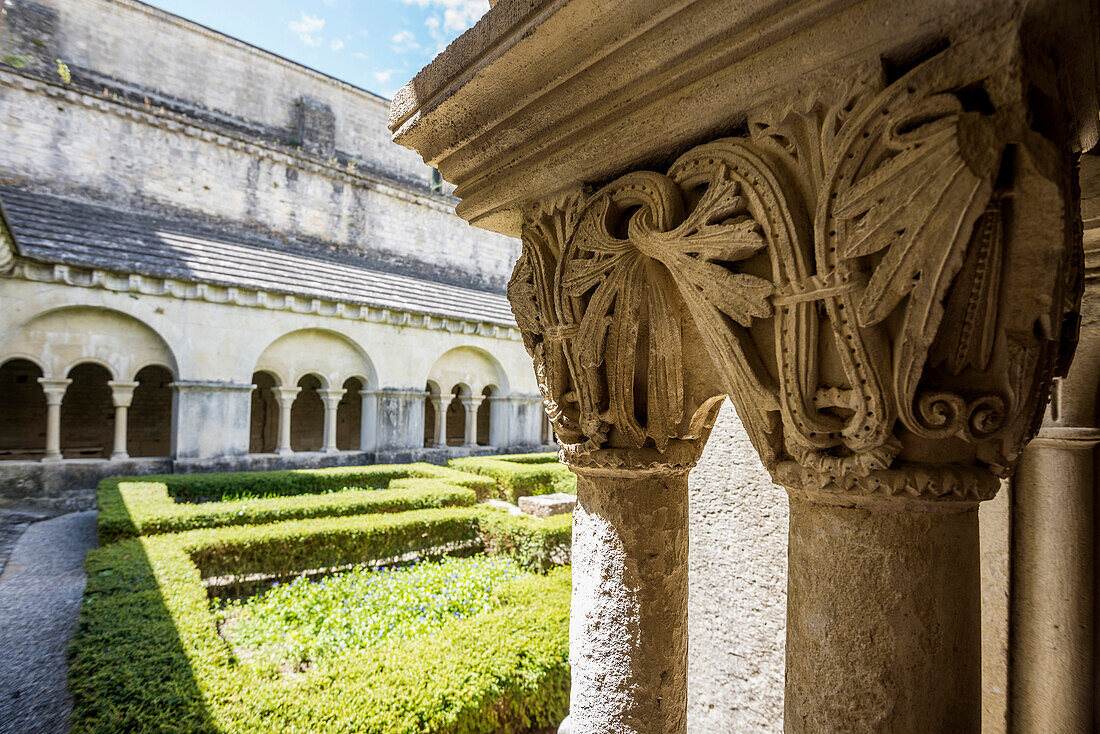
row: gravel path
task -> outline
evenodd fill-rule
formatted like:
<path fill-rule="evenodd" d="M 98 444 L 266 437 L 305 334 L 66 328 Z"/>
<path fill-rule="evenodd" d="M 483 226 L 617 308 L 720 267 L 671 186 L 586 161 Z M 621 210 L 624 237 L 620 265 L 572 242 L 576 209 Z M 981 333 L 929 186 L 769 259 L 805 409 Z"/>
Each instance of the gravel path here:
<path fill-rule="evenodd" d="M 18 512 L 0 511 L 0 574 L 2 574 L 7 561 L 18 539 L 22 534 L 32 523 L 46 518 Z"/>
<path fill-rule="evenodd" d="M 67 514 L 30 525 L 18 539 L 0 578 L 0 734 L 52 734 L 68 732 L 71 700 L 66 683 L 66 649 L 73 633 L 85 583 L 83 564 L 86 553 L 96 545 L 95 511 Z"/>

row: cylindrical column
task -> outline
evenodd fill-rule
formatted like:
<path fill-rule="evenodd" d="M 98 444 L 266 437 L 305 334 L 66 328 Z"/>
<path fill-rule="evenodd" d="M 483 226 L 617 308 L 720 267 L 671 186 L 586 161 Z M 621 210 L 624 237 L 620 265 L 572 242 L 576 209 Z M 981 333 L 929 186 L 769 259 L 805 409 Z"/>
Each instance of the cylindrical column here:
<path fill-rule="evenodd" d="M 323 440 L 323 451 L 327 453 L 334 453 L 338 451 L 336 440 L 337 427 L 338 407 L 341 399 L 347 390 L 342 389 L 322 389 L 318 391 L 324 405 Z"/>
<path fill-rule="evenodd" d="M 275 387 L 273 391 L 280 408 L 277 455 L 289 455 L 293 453 L 291 446 L 291 410 L 295 399 L 301 389 L 300 387 Z"/>
<path fill-rule="evenodd" d="M 359 393 L 362 398 L 360 436 L 360 450 L 364 452 L 373 451 L 377 448 L 377 421 L 378 391 L 365 389 Z"/>
<path fill-rule="evenodd" d="M 435 430 L 434 447 L 446 447 L 446 418 L 447 404 L 445 403 L 442 395 L 433 395 L 431 398 L 435 412 Z"/>
<path fill-rule="evenodd" d="M 571 701 L 570 718 L 573 734 L 683 734 L 686 730 L 688 497 L 686 469 L 618 469 L 576 468 L 578 501 L 573 515 L 572 596 L 570 629 Z"/>
<path fill-rule="evenodd" d="M 790 492 L 786 663 L 785 730 L 788 734 L 819 734 L 823 732 L 860 732 L 890 734 L 977 734 L 980 730 L 980 599 L 977 503 L 914 501 L 886 497 L 875 499 Z"/>
<path fill-rule="evenodd" d="M 1094 450 L 1100 436 L 1096 428 L 1046 427 L 1024 450 L 1013 485 L 1012 537 L 1012 577 L 1010 702 L 1012 729 L 1020 734 L 1093 732 L 1094 700 L 1092 663 L 1094 596 Z"/>
<path fill-rule="evenodd" d="M 468 397 L 462 399 L 462 403 L 465 409 L 465 429 L 464 446 L 469 447 L 473 447 L 477 446 L 477 412 L 484 396 L 476 395 Z"/>
<path fill-rule="evenodd" d="M 60 441 L 60 411 L 63 397 L 72 380 L 63 378 L 48 378 L 42 377 L 37 379 L 42 388 L 45 395 L 47 408 L 46 415 L 46 438 L 43 462 L 53 462 L 62 460 Z"/>
<path fill-rule="evenodd" d="M 113 449 L 110 455 L 110 460 L 124 460 L 129 458 L 127 447 L 128 426 L 127 421 L 128 409 L 132 402 L 134 390 L 138 387 L 138 382 L 108 381 L 108 385 L 112 391 L 112 401 L 115 408 L 115 419 Z"/>

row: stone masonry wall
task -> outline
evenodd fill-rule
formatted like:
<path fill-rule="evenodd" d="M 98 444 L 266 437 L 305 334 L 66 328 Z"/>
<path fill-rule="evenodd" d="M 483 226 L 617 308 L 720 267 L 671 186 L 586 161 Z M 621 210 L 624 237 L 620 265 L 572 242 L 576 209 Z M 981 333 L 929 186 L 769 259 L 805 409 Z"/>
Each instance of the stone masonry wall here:
<path fill-rule="evenodd" d="M 690 490 L 688 730 L 694 734 L 779 734 L 783 731 L 787 565 L 788 507 L 786 491 L 773 483 L 755 453 L 731 403 L 725 402 L 701 460 L 690 476 Z M 983 731 L 993 734 L 1005 731 L 1007 656 L 1009 499 L 1011 491 L 1007 481 L 996 499 L 982 504 L 979 511 L 981 535 Z"/>
<path fill-rule="evenodd" d="M 6 143 L 0 150 L 0 179 L 10 184 L 170 217 L 194 219 L 228 232 L 236 231 L 349 257 L 365 266 L 485 289 L 502 290 L 520 249 L 516 240 L 474 229 L 453 214 L 454 199 L 429 190 L 431 171 L 412 153 L 391 143 L 386 126 L 386 103 L 380 98 L 229 38 L 128 0 L 73 0 L 42 5 L 16 0 L 2 21 L 3 43 L 22 42 L 27 48 L 5 48 L 0 60 L 14 53 L 28 60 L 24 70 L 0 63 L 0 132 Z M 18 23 L 46 16 L 30 7 L 57 11 L 52 29 L 41 42 L 71 67 L 71 82 L 29 56 L 38 37 L 19 41 Z M 302 125 L 318 126 L 316 144 L 304 144 Z"/>
<path fill-rule="evenodd" d="M 291 135 L 297 124 L 295 102 L 304 97 L 328 106 L 335 113 L 335 147 L 397 177 L 429 185 L 431 172 L 414 152 L 391 144 L 386 126 L 389 100 L 148 5 L 130 0 L 35 0 L 14 0 L 15 5 L 37 5 L 57 11 L 56 28 L 46 55 L 64 60 L 77 82 L 84 79 L 101 87 L 131 89 L 149 98 L 153 106 L 191 106 L 231 125 L 248 126 L 258 133 Z"/>
<path fill-rule="evenodd" d="M 751 444 L 729 400 L 723 406 L 701 460 L 690 476 L 688 730 L 694 734 L 779 734 L 782 730 L 784 667 L 788 507 L 786 491 L 773 484 Z"/>

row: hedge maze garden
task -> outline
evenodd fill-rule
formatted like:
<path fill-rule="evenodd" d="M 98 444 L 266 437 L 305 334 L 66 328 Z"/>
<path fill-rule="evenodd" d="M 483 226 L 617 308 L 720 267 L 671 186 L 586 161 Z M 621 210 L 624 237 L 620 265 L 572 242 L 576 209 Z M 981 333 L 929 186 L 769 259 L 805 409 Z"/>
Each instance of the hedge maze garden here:
<path fill-rule="evenodd" d="M 88 579 L 77 630 L 69 652 L 74 732 L 339 732 L 416 733 L 551 732 L 569 711 L 568 647 L 570 514 L 543 519 L 515 515 L 477 502 L 570 490 L 572 475 L 550 455 L 455 460 L 450 467 L 418 464 L 289 471 L 108 479 L 98 487 L 100 548 L 87 556 Z"/>

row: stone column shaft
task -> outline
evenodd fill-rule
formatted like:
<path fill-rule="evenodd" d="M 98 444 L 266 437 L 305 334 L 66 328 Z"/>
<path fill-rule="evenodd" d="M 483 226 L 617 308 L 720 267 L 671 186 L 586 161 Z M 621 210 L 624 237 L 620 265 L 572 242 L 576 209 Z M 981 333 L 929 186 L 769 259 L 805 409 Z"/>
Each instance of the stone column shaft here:
<path fill-rule="evenodd" d="M 446 421 L 447 403 L 445 403 L 442 395 L 437 396 L 433 395 L 431 398 L 433 406 L 435 410 L 435 431 L 434 446 L 439 447 L 444 447 L 447 445 L 446 438 Z"/>
<path fill-rule="evenodd" d="M 135 382 L 109 381 L 108 384 L 112 391 L 112 399 L 115 410 L 114 443 L 110 458 L 114 460 L 124 460 L 130 458 L 127 449 L 128 423 L 127 414 L 133 398 L 133 393 L 139 383 Z"/>
<path fill-rule="evenodd" d="M 785 729 L 790 734 L 830 732 L 924 732 L 928 734 L 977 734 L 980 730 L 980 598 L 977 503 L 907 503 L 893 498 L 861 501 L 792 492 L 790 498 Z"/>
<path fill-rule="evenodd" d="M 341 399 L 347 390 L 342 389 L 322 389 L 318 392 L 324 404 L 324 416 L 322 450 L 327 453 L 334 453 L 338 451 L 336 439 L 337 428 L 338 408 Z"/>
<path fill-rule="evenodd" d="M 66 391 L 72 380 L 63 378 L 47 378 L 41 377 L 38 381 L 44 392 L 47 406 L 46 421 L 46 435 L 45 450 L 42 462 L 49 462 L 60 461 L 62 457 L 60 442 L 60 411 L 63 398 Z"/>
<path fill-rule="evenodd" d="M 291 446 L 291 411 L 294 401 L 301 390 L 301 387 L 275 387 L 273 391 L 280 408 L 278 431 L 279 437 L 276 453 L 280 455 L 289 455 L 293 453 Z"/>
<path fill-rule="evenodd" d="M 1022 734 L 1092 731 L 1095 696 L 1092 671 L 1095 567 L 1093 544 L 1095 500 L 1094 449 L 1100 438 L 1098 429 L 1045 426 L 1025 450 L 1014 484 L 1012 560 L 1011 659 L 1009 702 L 1013 731 Z"/>
<path fill-rule="evenodd" d="M 471 397 L 462 398 L 462 403 L 465 409 L 465 429 L 464 446 L 469 447 L 473 447 L 477 446 L 477 411 L 483 400 L 483 396 L 475 396 Z"/>
<path fill-rule="evenodd" d="M 578 501 L 574 514 L 572 555 L 573 583 L 570 629 L 570 660 L 572 679 L 570 716 L 573 734 L 683 734 L 686 730 L 688 494 L 686 469 L 678 472 L 576 469 Z"/>
<path fill-rule="evenodd" d="M 373 451 L 377 448 L 378 398 L 378 391 L 365 389 L 359 392 L 362 399 L 360 435 L 360 450 L 364 452 Z"/>

